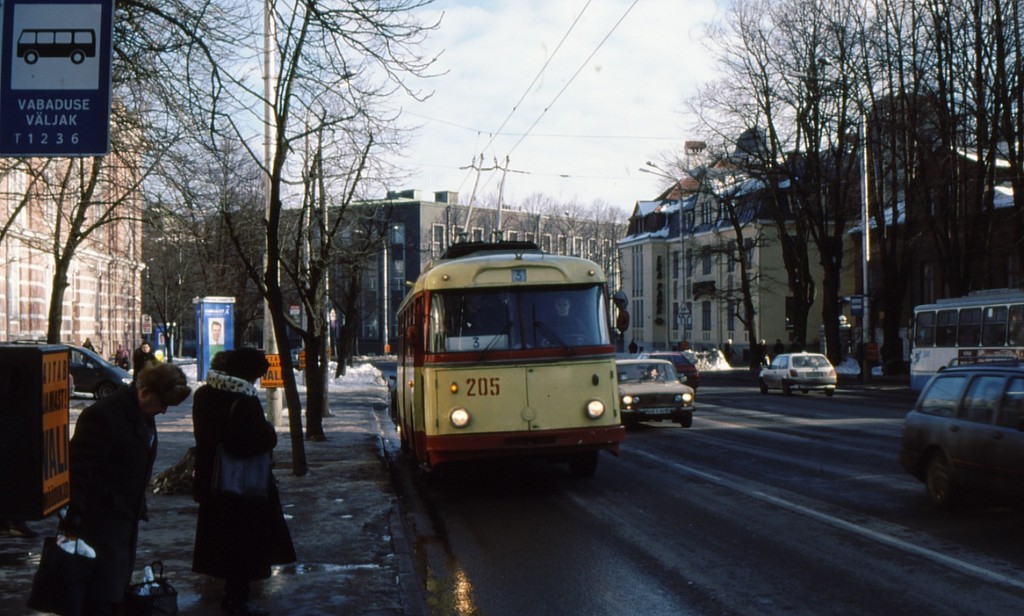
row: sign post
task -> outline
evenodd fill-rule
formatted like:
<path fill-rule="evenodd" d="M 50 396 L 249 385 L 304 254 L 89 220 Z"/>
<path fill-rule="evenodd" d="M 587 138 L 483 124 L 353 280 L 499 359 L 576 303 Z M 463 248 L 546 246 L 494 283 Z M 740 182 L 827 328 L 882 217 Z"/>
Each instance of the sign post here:
<path fill-rule="evenodd" d="M 114 0 L 6 0 L 3 4 L 0 34 L 0 156 L 98 156 L 109 152 L 112 26 Z"/>

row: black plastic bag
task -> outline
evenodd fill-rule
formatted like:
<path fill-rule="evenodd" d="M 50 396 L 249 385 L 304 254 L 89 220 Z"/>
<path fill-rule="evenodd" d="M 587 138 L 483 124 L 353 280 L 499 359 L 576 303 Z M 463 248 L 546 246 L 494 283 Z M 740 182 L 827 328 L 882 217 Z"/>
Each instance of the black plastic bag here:
<path fill-rule="evenodd" d="M 63 616 L 76 616 L 82 613 L 91 575 L 96 559 L 64 551 L 57 543 L 56 537 L 45 537 L 39 568 L 35 574 L 27 606 L 37 611 L 53 613 Z"/>

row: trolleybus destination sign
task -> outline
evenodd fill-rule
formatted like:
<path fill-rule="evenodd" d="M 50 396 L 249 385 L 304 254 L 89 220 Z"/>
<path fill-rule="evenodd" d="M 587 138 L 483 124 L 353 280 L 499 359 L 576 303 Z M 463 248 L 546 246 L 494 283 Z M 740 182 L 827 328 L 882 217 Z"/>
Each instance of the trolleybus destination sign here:
<path fill-rule="evenodd" d="M 109 147 L 109 130 L 111 75 L 111 40 L 113 0 L 0 0 L 3 6 L 0 51 L 0 156 L 89 156 L 107 154 Z"/>

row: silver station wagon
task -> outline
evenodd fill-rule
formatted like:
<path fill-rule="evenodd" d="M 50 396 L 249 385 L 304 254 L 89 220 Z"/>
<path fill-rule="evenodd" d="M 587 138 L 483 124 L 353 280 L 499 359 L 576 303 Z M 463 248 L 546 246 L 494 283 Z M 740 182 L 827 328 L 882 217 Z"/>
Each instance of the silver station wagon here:
<path fill-rule="evenodd" d="M 904 420 L 899 461 L 905 470 L 924 483 L 928 497 L 938 508 L 948 508 L 955 504 L 966 488 L 976 488 L 1016 496 L 1024 496 L 1024 365 L 1011 361 L 1001 365 L 990 364 L 948 368 L 936 374 L 924 388 L 915 405 Z"/>

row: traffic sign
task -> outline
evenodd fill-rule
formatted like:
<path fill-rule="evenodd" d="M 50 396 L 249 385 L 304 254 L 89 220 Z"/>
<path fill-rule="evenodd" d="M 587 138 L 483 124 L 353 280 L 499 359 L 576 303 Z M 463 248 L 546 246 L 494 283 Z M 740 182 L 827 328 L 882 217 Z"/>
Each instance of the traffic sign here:
<path fill-rule="evenodd" d="M 850 304 L 851 316 L 863 316 L 864 298 L 862 295 L 855 295 L 850 297 Z"/>
<path fill-rule="evenodd" d="M 3 3 L 0 49 L 0 156 L 82 156 L 105 155 L 109 150 L 109 136 L 113 0 L 8 0 Z"/>

